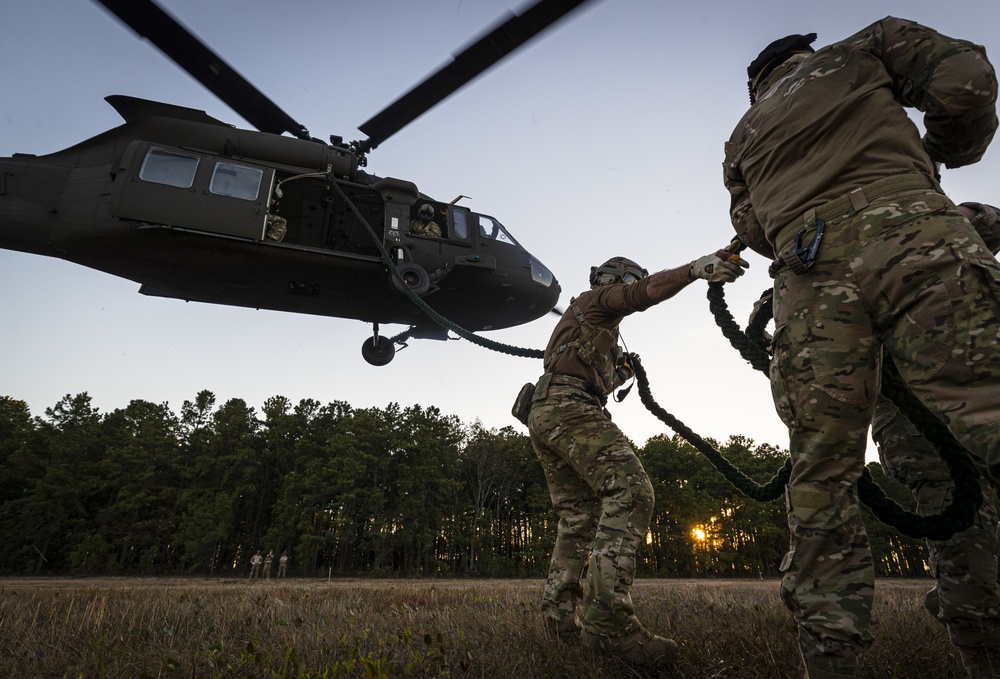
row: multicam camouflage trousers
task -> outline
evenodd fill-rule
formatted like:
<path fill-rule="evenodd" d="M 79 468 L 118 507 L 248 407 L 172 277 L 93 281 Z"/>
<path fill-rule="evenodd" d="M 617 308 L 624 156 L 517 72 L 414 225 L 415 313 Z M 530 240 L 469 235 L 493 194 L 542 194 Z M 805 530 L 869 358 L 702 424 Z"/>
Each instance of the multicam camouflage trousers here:
<path fill-rule="evenodd" d="M 636 569 L 636 552 L 647 531 L 654 504 L 652 485 L 627 439 L 605 413 L 598 400 L 576 386 L 554 385 L 536 391 L 528 423 L 531 442 L 544 470 L 553 506 L 560 520 L 543 597 L 542 614 L 560 630 L 572 629 L 578 604 L 582 604 L 578 622 L 590 633 L 617 636 L 629 633 L 637 626 L 630 592 Z"/>
<path fill-rule="evenodd" d="M 824 676 L 855 676 L 862 651 L 868 646 L 874 571 L 869 541 L 858 506 L 855 485 L 863 470 L 867 433 L 879 387 L 879 360 L 884 347 L 914 393 L 943 419 L 961 443 L 1000 479 L 1000 268 L 975 231 L 946 197 L 928 188 L 875 198 L 869 205 L 837 215 L 814 214 L 804 221 L 806 244 L 816 216 L 825 220 L 826 230 L 813 267 L 800 275 L 784 267 L 775 276 L 774 318 L 776 323 L 770 379 L 776 408 L 789 430 L 793 468 L 786 493 L 791 546 L 783 562 L 782 597 L 798 624 L 800 649 L 808 666 Z"/>
<path fill-rule="evenodd" d="M 925 606 L 932 615 L 947 627 L 952 644 L 962 647 L 1000 647 L 1000 587 L 997 580 L 998 564 L 997 516 L 989 484 L 984 481 L 984 500 L 977 519 L 970 528 L 942 541 L 927 540 L 928 562 L 936 583 L 925 598 Z M 878 446 L 880 459 L 887 474 L 908 487 L 916 500 L 918 512 L 923 515 L 940 513 L 951 501 L 954 486 L 949 469 L 936 450 L 889 400 L 880 397 L 876 404 L 872 426 L 872 438 Z"/>

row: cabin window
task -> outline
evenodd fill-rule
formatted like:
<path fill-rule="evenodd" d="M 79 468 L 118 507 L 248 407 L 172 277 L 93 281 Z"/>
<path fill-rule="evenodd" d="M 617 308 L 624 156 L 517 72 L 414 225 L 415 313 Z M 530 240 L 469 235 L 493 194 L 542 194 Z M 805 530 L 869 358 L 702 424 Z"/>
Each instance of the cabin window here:
<path fill-rule="evenodd" d="M 182 188 L 192 188 L 199 160 L 197 157 L 154 148 L 149 150 L 144 161 L 139 174 L 140 178 L 146 181 Z"/>
<path fill-rule="evenodd" d="M 225 162 L 217 162 L 210 183 L 210 190 L 213 194 L 233 197 L 246 200 L 256 200 L 258 196 L 263 173 L 260 169 L 236 165 Z"/>
<path fill-rule="evenodd" d="M 490 217 L 483 215 L 479 215 L 478 218 L 480 226 L 480 232 L 482 237 L 499 242 L 516 245 L 516 242 L 498 221 Z"/>
<path fill-rule="evenodd" d="M 469 236 L 467 213 L 464 209 L 454 209 L 452 214 L 453 224 L 453 238 L 467 240 Z"/>

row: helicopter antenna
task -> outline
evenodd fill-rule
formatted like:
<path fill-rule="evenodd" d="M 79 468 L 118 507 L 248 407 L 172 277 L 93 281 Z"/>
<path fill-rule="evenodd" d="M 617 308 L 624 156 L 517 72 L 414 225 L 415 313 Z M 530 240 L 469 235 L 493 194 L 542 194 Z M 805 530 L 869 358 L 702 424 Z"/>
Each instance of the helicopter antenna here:
<path fill-rule="evenodd" d="M 366 140 L 351 143 L 361 156 L 373 149 L 511 53 L 571 12 L 591 0 L 540 0 L 519 14 L 509 13 L 504 21 L 467 47 L 454 55 L 452 61 L 428 77 L 379 113 L 357 128 L 367 136 Z"/>

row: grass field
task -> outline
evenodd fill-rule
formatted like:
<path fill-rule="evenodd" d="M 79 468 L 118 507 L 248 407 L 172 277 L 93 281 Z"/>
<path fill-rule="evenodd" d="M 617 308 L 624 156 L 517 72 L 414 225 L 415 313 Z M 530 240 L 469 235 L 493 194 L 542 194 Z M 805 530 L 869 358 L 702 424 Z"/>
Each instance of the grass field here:
<path fill-rule="evenodd" d="M 547 637 L 537 615 L 542 584 L 540 580 L 352 580 L 118 579 L 25 579 L 0 579 L 0 678 L 103 677 L 139 679 L 146 677 L 223 677 L 298 678 L 371 677 L 628 678 L 646 676 L 611 658 Z M 674 638 L 680 646 L 677 662 L 668 676 L 689 678 L 792 679 L 801 676 L 791 620 L 777 597 L 777 581 L 638 580 L 633 592 L 638 616 L 651 630 Z M 879 581 L 874 614 L 875 644 L 865 658 L 865 678 L 960 679 L 965 676 L 943 628 L 924 611 L 920 602 L 931 581 Z"/>

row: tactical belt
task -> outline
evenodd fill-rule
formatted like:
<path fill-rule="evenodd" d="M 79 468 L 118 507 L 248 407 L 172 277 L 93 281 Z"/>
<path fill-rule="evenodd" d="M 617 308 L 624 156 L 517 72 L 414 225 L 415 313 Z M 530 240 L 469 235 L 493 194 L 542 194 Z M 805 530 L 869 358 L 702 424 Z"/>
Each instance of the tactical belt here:
<path fill-rule="evenodd" d="M 888 177 L 874 182 L 864 187 L 854 189 L 843 196 L 832 200 L 816 208 L 816 218 L 827 220 L 852 210 L 860 211 L 869 205 L 873 201 L 881 197 L 898 192 L 926 188 L 941 192 L 940 185 L 930 176 L 914 173 Z"/>
<path fill-rule="evenodd" d="M 932 189 L 940 193 L 940 185 L 932 178 L 926 175 L 914 173 L 888 177 L 871 183 L 864 187 L 853 189 L 846 194 L 805 212 L 801 217 L 805 224 L 796 234 L 791 242 L 778 249 L 780 259 L 796 274 L 804 273 L 812 267 L 828 220 L 852 211 L 859 212 L 877 199 L 892 194 L 904 191 L 920 189 Z M 803 238 L 811 231 L 813 232 L 811 242 L 803 247 Z"/>
<path fill-rule="evenodd" d="M 598 399 L 602 406 L 605 406 L 607 402 L 607 396 L 595 382 L 565 375 L 552 374 L 550 380 L 549 385 L 571 386 L 582 390 Z"/>

